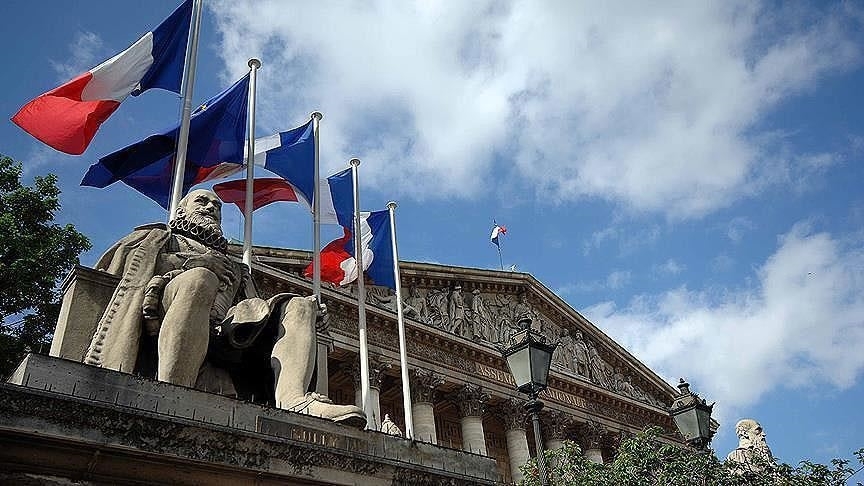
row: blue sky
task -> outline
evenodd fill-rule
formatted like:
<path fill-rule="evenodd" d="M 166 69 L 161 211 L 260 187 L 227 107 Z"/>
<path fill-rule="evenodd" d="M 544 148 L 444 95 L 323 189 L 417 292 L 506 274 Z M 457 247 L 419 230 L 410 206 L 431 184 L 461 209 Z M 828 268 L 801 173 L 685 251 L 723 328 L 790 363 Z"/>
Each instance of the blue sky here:
<path fill-rule="evenodd" d="M 862 83 L 864 79 L 864 11 L 858 3 L 740 2 L 613 2 L 296 2 L 206 1 L 195 96 L 198 104 L 243 75 L 248 57 L 260 56 L 258 136 L 303 124 L 312 110 L 322 111 L 322 170 L 332 173 L 359 156 L 363 208 L 382 210 L 388 200 L 396 200 L 400 255 L 403 259 L 496 269 L 499 257 L 488 241 L 492 218 L 509 228 L 502 245 L 504 264 L 532 274 L 671 382 L 685 375 L 695 390 L 717 403 L 715 416 L 723 424 L 714 445 L 721 456 L 735 447 L 734 423 L 749 416 L 762 422 L 775 455 L 790 463 L 808 457 L 822 462 L 864 446 L 864 384 L 864 194 Z M 0 5 L 6 40 L 0 111 L 10 117 L 23 103 L 122 50 L 166 17 L 176 1 L 81 2 L 59 14 L 52 2 L 11 0 Z M 159 206 L 121 184 L 102 190 L 77 186 L 87 167 L 99 157 L 175 123 L 180 108 L 177 95 L 155 91 L 125 102 L 82 156 L 66 156 L 41 145 L 8 121 L 0 124 L 0 151 L 24 163 L 26 178 L 54 171 L 64 193 L 59 222 L 72 223 L 91 237 L 94 249 L 81 258 L 86 265 L 135 225 L 166 218 Z M 297 206 L 276 203 L 255 214 L 255 244 L 311 248 L 309 215 Z M 240 212 L 227 208 L 225 230 L 234 237 L 242 235 Z M 324 241 L 340 233 L 327 230 Z"/>

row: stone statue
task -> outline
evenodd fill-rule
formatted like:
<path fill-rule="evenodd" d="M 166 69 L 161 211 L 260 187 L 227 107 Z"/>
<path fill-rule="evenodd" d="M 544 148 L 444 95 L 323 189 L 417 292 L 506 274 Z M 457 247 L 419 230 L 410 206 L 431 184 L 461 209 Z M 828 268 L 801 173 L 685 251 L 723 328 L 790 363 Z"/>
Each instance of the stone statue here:
<path fill-rule="evenodd" d="M 752 419 L 742 419 L 736 425 L 736 433 L 739 439 L 739 447 L 727 454 L 727 461 L 747 466 L 752 470 L 760 468 L 759 461 L 773 461 L 773 457 L 767 444 L 765 434 L 760 424 L 756 421 Z"/>
<path fill-rule="evenodd" d="M 533 318 L 532 312 L 532 308 L 528 302 L 527 293 L 522 292 L 519 296 L 518 301 L 514 308 L 513 315 L 513 321 L 517 322 L 523 318 L 527 317 L 529 318 Z"/>
<path fill-rule="evenodd" d="M 589 342 L 587 343 L 589 356 L 589 363 L 590 377 L 591 381 L 607 389 L 613 389 L 607 374 L 608 366 L 600 356 L 594 344 Z"/>
<path fill-rule="evenodd" d="M 308 392 L 316 356 L 316 326 L 325 322 L 326 308 L 311 298 L 279 293 L 268 300 L 258 298 L 248 267 L 229 258 L 221 227 L 221 202 L 211 190 L 194 190 L 181 200 L 176 217 L 168 224 L 152 224 L 139 227 L 108 250 L 95 267 L 122 278 L 99 322 L 84 360 L 88 364 L 116 370 L 138 373 L 177 385 L 220 390 L 227 395 L 266 397 L 280 408 L 326 418 L 352 425 L 363 426 L 366 422 L 363 412 L 353 405 L 336 405 L 323 395 Z"/>
<path fill-rule="evenodd" d="M 499 339 L 497 326 L 495 326 L 479 289 L 472 290 L 471 313 L 471 317 L 474 324 L 474 328 L 481 339 L 494 343 Z"/>
<path fill-rule="evenodd" d="M 426 300 L 419 292 L 416 286 L 411 286 L 409 289 L 409 294 L 407 298 L 404 302 L 404 306 L 403 311 L 405 315 L 425 323 L 429 323 L 429 314 Z"/>
<path fill-rule="evenodd" d="M 453 333 L 469 339 L 473 339 L 474 332 L 466 318 L 466 311 L 463 297 L 461 287 L 457 285 L 449 296 L 448 305 L 449 327 L 449 331 Z"/>
<path fill-rule="evenodd" d="M 573 340 L 569 330 L 565 328 L 561 328 L 558 340 L 558 345 L 553 354 L 553 363 L 568 370 L 572 371 L 574 367 L 573 363 L 574 357 Z"/>
<path fill-rule="evenodd" d="M 589 350 L 583 338 L 582 332 L 579 329 L 572 332 L 574 356 L 574 362 L 575 370 L 580 376 L 589 377 Z"/>
<path fill-rule="evenodd" d="M 381 425 L 380 431 L 386 434 L 397 436 L 401 437 L 403 434 L 401 430 L 392 420 L 389 416 L 389 414 L 385 414 L 384 418 Z"/>

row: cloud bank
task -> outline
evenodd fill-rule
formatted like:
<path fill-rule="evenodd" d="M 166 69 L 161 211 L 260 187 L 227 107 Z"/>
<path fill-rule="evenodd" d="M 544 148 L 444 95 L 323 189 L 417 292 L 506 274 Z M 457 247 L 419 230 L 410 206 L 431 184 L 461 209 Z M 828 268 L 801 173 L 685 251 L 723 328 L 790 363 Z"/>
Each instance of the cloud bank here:
<path fill-rule="evenodd" d="M 584 313 L 627 349 L 671 380 L 685 375 L 702 395 L 720 400 L 720 406 L 728 411 L 756 403 L 763 394 L 780 386 L 796 389 L 828 385 L 840 389 L 852 387 L 864 366 L 864 294 L 864 240 L 849 241 L 836 238 L 827 233 L 811 233 L 806 224 L 800 223 L 779 239 L 778 249 L 759 269 L 752 287 L 694 291 L 683 287 L 655 295 L 639 295 L 621 309 L 611 302 L 604 302 L 585 309 Z M 683 362 L 681 356 L 695 357 Z"/>
<path fill-rule="evenodd" d="M 819 10 L 754 2 L 583 3 L 577 2 L 302 2 L 221 0 L 213 5 L 222 39 L 217 48 L 233 79 L 243 74 L 248 57 L 260 56 L 265 64 L 260 73 L 261 120 L 275 131 L 302 123 L 310 110 L 322 110 L 322 147 L 326 168 L 335 169 L 355 155 L 364 159 L 364 182 L 417 198 L 489 196 L 492 175 L 514 193 L 528 191 L 551 202 L 564 203 L 588 197 L 609 200 L 629 210 L 661 213 L 676 219 L 702 216 L 772 184 L 790 184 L 836 160 L 830 153 L 788 155 L 784 135 L 761 125 L 765 117 L 789 98 L 807 91 L 817 82 L 860 62 L 860 15 L 851 4 Z"/>

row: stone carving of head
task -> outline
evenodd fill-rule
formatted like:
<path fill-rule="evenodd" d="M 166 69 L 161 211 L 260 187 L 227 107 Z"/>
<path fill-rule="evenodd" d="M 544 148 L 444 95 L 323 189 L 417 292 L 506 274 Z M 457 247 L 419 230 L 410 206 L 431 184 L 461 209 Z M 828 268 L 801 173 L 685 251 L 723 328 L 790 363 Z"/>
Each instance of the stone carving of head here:
<path fill-rule="evenodd" d="M 752 419 L 741 419 L 736 425 L 736 433 L 739 439 L 739 448 L 748 448 L 752 447 L 758 449 L 768 449 L 765 435 L 761 425 L 756 421 Z"/>
<path fill-rule="evenodd" d="M 178 218 L 182 217 L 189 220 L 194 224 L 198 224 L 207 226 L 216 225 L 221 227 L 221 212 L 222 202 L 214 192 L 204 189 L 197 189 L 186 195 L 180 202 L 178 208 Z"/>

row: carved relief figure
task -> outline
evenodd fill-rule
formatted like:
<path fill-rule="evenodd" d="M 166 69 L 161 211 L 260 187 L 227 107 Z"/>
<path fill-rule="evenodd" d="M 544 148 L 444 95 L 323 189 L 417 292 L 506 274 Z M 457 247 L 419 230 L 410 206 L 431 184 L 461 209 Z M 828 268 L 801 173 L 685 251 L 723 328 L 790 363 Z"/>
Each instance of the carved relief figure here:
<path fill-rule="evenodd" d="M 774 460 L 767 443 L 765 434 L 760 424 L 756 421 L 752 419 L 742 419 L 736 425 L 736 433 L 739 439 L 739 447 L 727 454 L 727 461 L 729 461 L 743 465 L 748 465 L 751 469 L 759 466 L 752 463 L 755 461 L 762 460 L 769 461 Z"/>
<path fill-rule="evenodd" d="M 435 327 L 446 331 L 449 330 L 448 303 L 448 293 L 447 289 L 431 289 L 427 294 L 426 300 L 428 305 L 427 307 L 431 324 Z"/>
<path fill-rule="evenodd" d="M 583 338 L 582 332 L 579 330 L 574 330 L 572 333 L 573 339 L 574 361 L 575 370 L 580 376 L 589 377 L 589 350 Z"/>
<path fill-rule="evenodd" d="M 605 388 L 610 389 L 611 385 L 608 377 L 607 376 L 607 365 L 604 360 L 600 357 L 594 344 L 589 341 L 587 343 L 589 354 L 589 363 L 590 377 L 591 381 Z"/>
<path fill-rule="evenodd" d="M 411 286 L 409 289 L 409 294 L 404 303 L 403 312 L 409 317 L 425 323 L 429 323 L 429 314 L 425 298 L 420 294 L 419 289 L 415 286 Z"/>
<path fill-rule="evenodd" d="M 527 293 L 523 293 L 519 294 L 518 301 L 514 308 L 513 313 L 513 320 L 517 322 L 524 317 L 534 318 L 531 307 L 528 301 Z"/>
<path fill-rule="evenodd" d="M 466 319 L 466 310 L 461 287 L 457 285 L 451 293 L 448 301 L 449 331 L 453 333 L 472 340 L 474 336 L 473 327 Z"/>
<path fill-rule="evenodd" d="M 471 318 L 474 325 L 474 329 L 481 339 L 494 343 L 498 341 L 498 330 L 496 325 L 494 325 L 492 317 L 486 306 L 483 298 L 479 289 L 474 289 L 472 293 L 471 310 Z"/>
<path fill-rule="evenodd" d="M 558 344 L 553 355 L 553 363 L 573 372 L 574 366 L 573 362 L 575 357 L 573 345 L 573 340 L 568 329 L 561 329 Z"/>
<path fill-rule="evenodd" d="M 336 405 L 322 395 L 307 393 L 315 361 L 317 325 L 327 310 L 313 299 L 280 293 L 266 301 L 257 297 L 248 267 L 229 258 L 226 253 L 227 245 L 221 229 L 221 202 L 212 191 L 195 189 L 181 201 L 177 216 L 168 225 L 156 224 L 142 226 L 110 248 L 100 259 L 95 267 L 122 278 L 99 322 L 84 360 L 88 364 L 111 369 L 153 375 L 159 380 L 188 387 L 208 382 L 211 390 L 219 386 L 229 394 L 243 395 L 264 389 L 277 407 L 358 425 L 366 425 L 361 409 L 351 405 Z"/>

